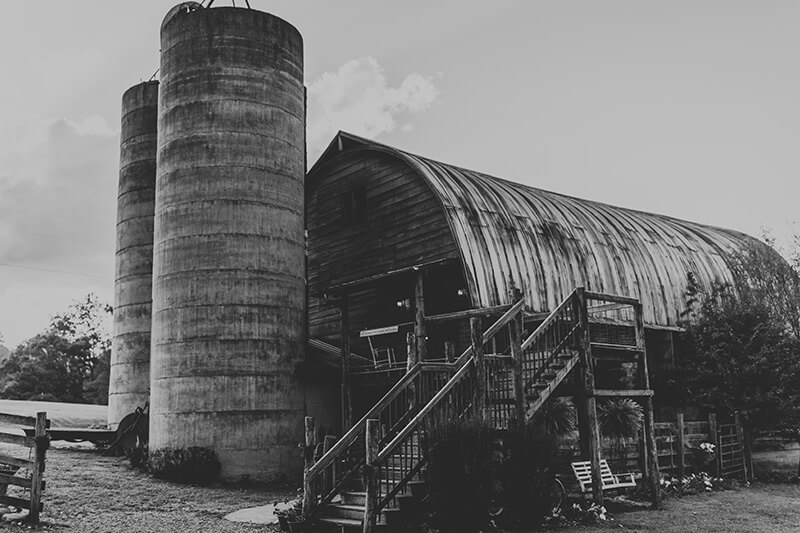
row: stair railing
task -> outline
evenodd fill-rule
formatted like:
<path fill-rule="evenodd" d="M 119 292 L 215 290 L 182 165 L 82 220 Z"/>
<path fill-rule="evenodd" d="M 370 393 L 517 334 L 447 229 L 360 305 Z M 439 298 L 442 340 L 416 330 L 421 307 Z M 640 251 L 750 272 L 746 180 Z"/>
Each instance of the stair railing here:
<path fill-rule="evenodd" d="M 569 350 L 577 349 L 580 341 L 580 333 L 582 328 L 580 308 L 581 304 L 578 292 L 583 289 L 576 289 L 563 300 L 522 343 L 522 378 L 524 391 L 528 392 L 536 382 L 542 379 L 552 364 L 556 362 L 559 356 Z"/>
<path fill-rule="evenodd" d="M 367 495 L 368 500 L 377 501 L 376 506 L 369 516 L 374 517 L 400 493 L 421 469 L 427 460 L 424 450 L 426 437 L 424 427 L 438 427 L 447 422 L 464 418 L 474 412 L 479 392 L 487 390 L 478 386 L 479 376 L 471 346 L 465 350 L 453 364 L 456 369 L 452 376 L 425 405 L 420 408 L 409 422 L 382 448 L 372 466 L 376 469 L 380 482 L 375 485 L 379 494 Z M 519 300 L 481 335 L 481 344 L 485 345 L 513 320 L 517 320 L 523 311 L 525 301 Z M 489 364 L 486 368 L 487 381 L 492 382 L 491 370 L 500 366 Z"/>

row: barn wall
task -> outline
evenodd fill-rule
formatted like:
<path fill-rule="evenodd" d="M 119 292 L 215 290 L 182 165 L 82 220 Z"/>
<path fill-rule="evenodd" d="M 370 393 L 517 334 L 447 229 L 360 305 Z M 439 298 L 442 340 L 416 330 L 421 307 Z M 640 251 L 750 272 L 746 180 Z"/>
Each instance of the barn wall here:
<path fill-rule="evenodd" d="M 312 338 L 322 338 L 339 345 L 339 308 L 323 299 L 323 294 L 331 286 L 429 262 L 458 258 L 458 253 L 442 208 L 422 177 L 395 157 L 372 151 L 354 150 L 321 166 L 317 165 L 307 179 L 306 202 L 309 310 L 309 333 Z M 398 276 L 350 292 L 351 330 L 412 320 L 410 315 L 397 311 L 394 302 L 403 295 L 410 296 L 412 281 L 411 276 Z M 348 221 L 347 204 L 352 194 L 358 194 L 363 189 L 363 218 L 353 222 Z M 453 263 L 454 275 L 461 276 L 460 265 Z"/>

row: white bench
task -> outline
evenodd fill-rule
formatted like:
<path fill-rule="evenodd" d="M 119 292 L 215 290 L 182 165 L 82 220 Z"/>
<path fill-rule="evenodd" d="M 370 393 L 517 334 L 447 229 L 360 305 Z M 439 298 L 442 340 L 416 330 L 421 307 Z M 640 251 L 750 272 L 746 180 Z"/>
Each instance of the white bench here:
<path fill-rule="evenodd" d="M 613 474 L 606 460 L 601 458 L 600 465 L 602 485 L 603 490 L 607 490 L 631 487 L 635 487 L 636 484 L 633 473 Z M 591 491 L 592 486 L 591 461 L 580 461 L 571 463 L 572 469 L 580 487 L 582 494 Z"/>

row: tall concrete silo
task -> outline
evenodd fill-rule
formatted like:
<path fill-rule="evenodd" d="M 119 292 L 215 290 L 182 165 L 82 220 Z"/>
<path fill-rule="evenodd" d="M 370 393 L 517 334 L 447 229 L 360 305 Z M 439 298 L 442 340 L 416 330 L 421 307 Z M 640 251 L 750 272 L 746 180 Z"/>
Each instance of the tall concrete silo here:
<path fill-rule="evenodd" d="M 304 135 L 305 123 L 302 37 L 292 25 L 270 14 L 244 8 L 202 8 L 195 4 L 184 4 L 170 11 L 162 24 L 154 258 L 150 433 L 150 450 L 202 446 L 214 449 L 222 462 L 222 477 L 231 479 L 246 475 L 266 481 L 300 473 L 297 444 L 302 438 L 303 390 L 292 374 L 304 353 Z"/>
<path fill-rule="evenodd" d="M 114 428 L 126 414 L 149 401 L 150 367 L 153 231 L 156 169 L 158 81 L 139 83 L 126 91 L 122 98 L 122 109 L 118 201 L 116 235 L 116 255 L 114 312 L 109 392 L 108 422 Z"/>

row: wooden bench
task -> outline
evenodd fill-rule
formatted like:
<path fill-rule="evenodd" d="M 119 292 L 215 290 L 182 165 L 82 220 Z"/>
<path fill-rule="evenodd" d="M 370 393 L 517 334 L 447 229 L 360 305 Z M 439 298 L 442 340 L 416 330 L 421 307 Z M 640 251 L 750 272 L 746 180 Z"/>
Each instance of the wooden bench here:
<path fill-rule="evenodd" d="M 610 490 L 631 487 L 635 487 L 636 484 L 633 473 L 613 474 L 606 460 L 601 458 L 600 465 L 602 485 L 603 490 Z M 591 461 L 580 461 L 571 463 L 572 469 L 580 487 L 582 493 L 590 492 L 592 488 Z"/>

